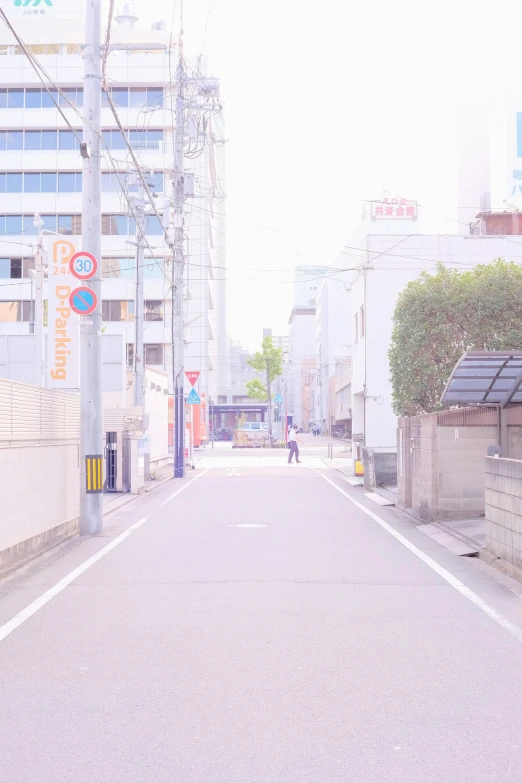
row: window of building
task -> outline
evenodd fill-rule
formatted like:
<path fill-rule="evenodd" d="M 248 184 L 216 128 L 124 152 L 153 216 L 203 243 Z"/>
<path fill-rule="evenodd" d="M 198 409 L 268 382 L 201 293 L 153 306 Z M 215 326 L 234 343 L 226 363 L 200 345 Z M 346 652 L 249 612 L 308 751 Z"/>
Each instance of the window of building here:
<path fill-rule="evenodd" d="M 364 306 L 361 306 L 360 311 L 360 327 L 361 337 L 364 337 L 365 333 L 365 319 Z"/>
<path fill-rule="evenodd" d="M 34 320 L 34 303 L 29 300 L 21 301 L 0 301 L 0 322 L 7 323 L 26 322 L 30 322 Z"/>
<path fill-rule="evenodd" d="M 0 278 L 20 279 L 24 278 L 25 279 L 30 277 L 29 271 L 34 269 L 34 259 L 30 258 L 4 258 L 0 260 Z"/>
<path fill-rule="evenodd" d="M 163 300 L 145 300 L 145 312 L 144 321 L 163 321 Z"/>
<path fill-rule="evenodd" d="M 241 404 L 242 403 L 251 403 L 252 399 L 248 396 L 242 395 L 236 395 L 232 397 L 232 402 Z"/>
<path fill-rule="evenodd" d="M 20 130 L 8 130 L 4 132 L 5 136 L 5 149 L 10 150 L 19 150 L 23 149 L 23 132 Z"/>
<path fill-rule="evenodd" d="M 218 395 L 218 404 L 227 404 L 227 395 Z"/>
<path fill-rule="evenodd" d="M 357 342 L 359 338 L 359 331 L 358 327 L 359 325 L 358 318 L 358 314 L 356 313 L 354 317 L 354 328 L 355 342 Z"/>
<path fill-rule="evenodd" d="M 135 279 L 136 260 L 131 258 L 116 258 L 102 258 L 102 279 Z"/>
<path fill-rule="evenodd" d="M 152 106 L 163 107 L 164 103 L 164 89 L 161 87 L 133 87 L 129 88 L 117 87 L 112 87 L 111 92 L 112 100 L 116 107 L 132 107 L 141 109 L 147 106 Z M 106 107 L 110 105 L 106 92 L 102 91 L 102 106 Z"/>
<path fill-rule="evenodd" d="M 6 173 L 0 173 L 0 192 L 16 193 L 55 192 L 81 192 L 82 186 L 82 172 L 8 172 Z"/>
<path fill-rule="evenodd" d="M 102 320 L 108 322 L 120 322 L 122 321 L 129 322 L 134 320 L 134 300 L 103 300 L 102 305 Z"/>
<path fill-rule="evenodd" d="M 81 215 L 63 214 L 41 214 L 45 229 L 57 232 L 66 235 L 82 235 Z M 0 236 L 11 235 L 37 235 L 39 230 L 34 227 L 34 214 L 26 215 L 0 215 Z M 129 235 L 134 236 L 136 231 L 135 220 L 124 215 L 103 214 L 102 219 L 102 235 Z M 148 258 L 144 267 L 144 276 L 148 278 L 161 278 L 163 274 L 163 260 Z M 18 183 L 9 181 L 9 175 L 0 175 L 0 192 L 23 192 L 14 188 Z M 162 226 L 159 220 L 150 218 L 146 233 L 163 233 Z M 45 187 L 47 173 L 43 173 L 43 187 Z M 131 258 L 130 263 L 135 269 L 135 260 Z M 42 188 L 42 179 L 40 179 L 40 188 Z"/>
<path fill-rule="evenodd" d="M 61 130 L 58 132 L 59 142 L 58 146 L 59 150 L 79 150 L 79 142 L 75 134 L 70 130 Z M 82 131 L 76 131 L 76 134 L 82 139 Z"/>
<path fill-rule="evenodd" d="M 49 89 L 49 91 L 45 90 L 41 90 L 41 104 L 42 108 L 55 108 L 58 104 L 58 94 L 57 90 L 53 89 Z M 26 108 L 31 108 L 27 103 L 27 94 L 26 97 Z"/>
<path fill-rule="evenodd" d="M 153 235 L 163 235 L 163 226 L 162 224 L 155 215 L 149 215 L 146 220 L 146 226 L 145 230 L 146 234 Z"/>
<path fill-rule="evenodd" d="M 144 356 L 146 365 L 163 365 L 164 361 L 164 344 L 149 343 L 145 343 L 144 346 Z"/>
<path fill-rule="evenodd" d="M 24 108 L 24 89 L 16 88 L 9 88 L 7 91 L 7 108 Z"/>
<path fill-rule="evenodd" d="M 130 343 L 129 342 L 126 346 L 126 355 L 127 365 L 128 367 L 132 367 L 134 363 L 134 344 Z"/>

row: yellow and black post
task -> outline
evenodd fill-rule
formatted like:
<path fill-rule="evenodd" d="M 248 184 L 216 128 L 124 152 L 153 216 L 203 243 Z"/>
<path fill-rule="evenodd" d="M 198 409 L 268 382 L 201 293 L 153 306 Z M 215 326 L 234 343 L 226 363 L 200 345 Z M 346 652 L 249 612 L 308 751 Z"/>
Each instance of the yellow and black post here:
<path fill-rule="evenodd" d="M 103 457 L 98 455 L 86 455 L 86 493 L 99 493 L 103 492 L 104 474 L 102 463 Z"/>

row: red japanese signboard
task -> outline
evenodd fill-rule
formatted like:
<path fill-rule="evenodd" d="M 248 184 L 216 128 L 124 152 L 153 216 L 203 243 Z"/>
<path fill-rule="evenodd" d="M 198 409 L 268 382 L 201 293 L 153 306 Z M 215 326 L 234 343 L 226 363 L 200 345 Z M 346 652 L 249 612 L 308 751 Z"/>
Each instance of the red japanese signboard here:
<path fill-rule="evenodd" d="M 417 201 L 409 201 L 403 198 L 385 198 L 380 201 L 371 201 L 371 216 L 372 220 L 417 220 Z"/>
<path fill-rule="evenodd" d="M 194 386 L 194 385 L 198 379 L 200 374 L 200 371 L 186 371 L 185 374 L 191 385 Z"/>

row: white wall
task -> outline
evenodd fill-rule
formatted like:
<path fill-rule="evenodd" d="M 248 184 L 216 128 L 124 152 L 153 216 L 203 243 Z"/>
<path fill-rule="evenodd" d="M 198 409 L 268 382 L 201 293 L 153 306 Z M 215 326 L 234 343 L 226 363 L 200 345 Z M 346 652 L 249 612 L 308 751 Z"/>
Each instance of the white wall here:
<path fill-rule="evenodd" d="M 303 425 L 302 395 L 306 378 L 310 373 L 309 364 L 315 365 L 316 341 L 316 331 L 315 308 L 311 306 L 308 311 L 296 311 L 291 318 L 290 332 L 289 371 L 291 377 L 292 411 L 294 415 L 294 424 Z"/>
<path fill-rule="evenodd" d="M 405 236 L 399 247 L 397 236 L 376 236 L 368 235 L 369 256 L 375 259 L 366 272 L 361 274 L 354 283 L 352 290 L 352 313 L 360 312 L 360 306 L 365 306 L 365 337 L 356 341 L 354 336 L 352 391 L 354 395 L 354 433 L 365 433 L 365 444 L 370 447 L 394 447 L 396 443 L 396 428 L 397 420 L 392 408 L 392 394 L 388 353 L 390 347 L 393 315 L 398 297 L 409 281 L 417 279 L 423 270 L 436 272 L 436 264 L 440 261 L 450 268 L 471 268 L 475 265 L 490 263 L 500 256 L 522 264 L 522 246 L 506 237 L 482 236 Z"/>
<path fill-rule="evenodd" d="M 65 444 L 0 447 L 0 548 L 0 552 L 38 535 L 43 534 L 64 523 L 75 520 L 79 514 L 79 482 L 80 478 L 79 455 L 79 443 Z"/>
<path fill-rule="evenodd" d="M 151 466 L 169 459 L 168 446 L 168 395 L 163 392 L 168 388 L 168 379 L 165 373 L 161 373 L 150 368 L 145 368 L 146 389 L 145 394 L 145 410 L 149 415 L 149 426 L 150 458 Z"/>
<path fill-rule="evenodd" d="M 0 378 L 0 553 L 11 547 L 18 547 L 18 552 L 11 559 L 23 559 L 41 548 L 58 533 L 57 529 L 68 524 L 69 533 L 74 532 L 79 510 L 80 457 L 79 452 L 79 396 L 65 392 L 49 390 Z M 7 564 L 6 555 L 0 554 L 0 568 Z"/>

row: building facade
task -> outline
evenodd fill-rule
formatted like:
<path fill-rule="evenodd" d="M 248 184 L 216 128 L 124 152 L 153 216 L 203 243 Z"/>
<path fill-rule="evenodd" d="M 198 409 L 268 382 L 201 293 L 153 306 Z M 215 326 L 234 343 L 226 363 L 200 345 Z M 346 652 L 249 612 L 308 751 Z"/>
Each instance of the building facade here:
<path fill-rule="evenodd" d="M 500 257 L 522 263 L 522 246 L 504 236 L 412 235 L 376 235 L 367 233 L 361 246 L 365 257 L 357 256 L 360 270 L 352 284 L 353 349 L 352 356 L 352 398 L 353 434 L 358 436 L 366 447 L 387 450 L 395 450 L 397 441 L 397 419 L 392 406 L 392 392 L 388 354 L 390 347 L 394 312 L 398 296 L 409 282 L 418 278 L 422 271 L 435 272 L 438 263 L 443 263 L 447 268 L 468 269 L 479 264 L 488 264 Z"/>
<path fill-rule="evenodd" d="M 34 215 L 40 214 L 44 230 L 66 236 L 81 248 L 82 160 L 79 150 L 83 121 L 83 42 L 82 3 L 57 0 L 52 8 L 15 8 L 11 18 L 21 38 L 49 74 L 44 86 L 6 26 L 0 29 L 0 326 L 6 334 L 28 334 L 34 320 L 34 293 L 31 275 L 38 239 Z M 144 280 L 144 364 L 166 373 L 172 390 L 171 291 L 172 262 L 164 234 L 172 192 L 173 143 L 175 130 L 172 62 L 176 63 L 176 51 L 169 53 L 170 35 L 161 21 L 147 30 L 128 9 L 114 22 L 107 64 L 107 79 L 122 125 L 143 172 L 147 172 L 160 220 L 146 204 L 145 255 L 142 273 Z M 201 131 L 196 103 L 208 100 L 196 94 L 189 115 L 186 165 L 185 368 L 199 371 L 198 392 L 216 398 L 219 382 L 228 383 L 228 342 L 226 324 L 225 220 L 221 203 L 224 196 L 224 126 L 219 110 L 211 112 L 204 135 Z M 102 92 L 102 308 L 105 333 L 124 335 L 128 367 L 133 366 L 135 338 L 136 255 L 135 222 L 125 196 L 138 196 L 139 186 L 129 151 L 105 96 Z M 186 63 L 191 73 L 206 74 L 204 59 Z"/>

